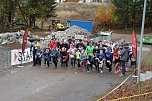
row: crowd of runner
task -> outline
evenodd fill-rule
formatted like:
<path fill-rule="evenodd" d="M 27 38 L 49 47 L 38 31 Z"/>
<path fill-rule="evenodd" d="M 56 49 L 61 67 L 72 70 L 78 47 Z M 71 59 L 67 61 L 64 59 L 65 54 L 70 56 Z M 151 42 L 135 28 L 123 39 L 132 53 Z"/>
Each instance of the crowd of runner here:
<path fill-rule="evenodd" d="M 70 39 L 62 41 L 63 42 L 53 39 L 52 39 L 49 44 L 44 48 L 46 49 L 41 49 L 41 45 L 37 40 L 31 44 L 31 51 L 33 54 L 33 66 L 39 65 L 39 66 L 43 65 L 41 62 L 44 58 L 44 64 L 45 66 L 50 67 L 50 64 L 52 64 L 51 67 L 54 63 L 56 70 L 59 64 L 60 64 L 61 67 L 65 67 L 66 69 L 68 67 L 80 69 L 80 70 L 90 72 L 94 69 L 98 72 L 101 73 L 103 73 L 103 68 L 107 67 L 107 71 L 112 72 L 112 67 L 114 67 L 115 73 L 119 73 L 119 76 L 124 76 L 126 71 L 126 62 L 128 62 L 129 58 L 132 62 L 130 63 L 135 63 L 133 59 L 131 54 L 132 50 L 132 48 L 131 44 L 128 44 L 124 41 L 126 40 L 121 40 L 115 43 L 114 43 L 111 41 L 101 41 L 97 43 L 85 41 L 83 40 L 78 40 Z"/>

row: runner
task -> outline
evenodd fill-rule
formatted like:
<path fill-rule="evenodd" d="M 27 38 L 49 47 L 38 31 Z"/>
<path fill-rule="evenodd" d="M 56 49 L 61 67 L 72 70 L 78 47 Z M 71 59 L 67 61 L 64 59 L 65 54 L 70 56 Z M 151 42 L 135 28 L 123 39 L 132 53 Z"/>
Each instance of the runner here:
<path fill-rule="evenodd" d="M 107 68 L 108 66 L 109 72 L 112 72 L 112 62 L 113 58 L 111 57 L 113 57 L 111 52 L 110 51 L 110 47 L 108 47 L 106 53 L 105 54 L 106 64 Z"/>
<path fill-rule="evenodd" d="M 86 60 L 87 56 L 85 52 L 85 50 L 82 50 L 80 57 L 81 61 L 81 69 L 84 70 L 85 70 L 86 66 Z"/>
<path fill-rule="evenodd" d="M 79 49 L 78 48 L 75 54 L 77 62 L 78 69 L 80 69 L 80 54 L 81 54 Z"/>
<path fill-rule="evenodd" d="M 37 63 L 40 67 L 41 66 L 41 62 L 42 56 L 42 54 L 43 56 L 42 51 L 39 46 L 37 46 L 36 55 L 35 54 L 36 58 L 36 65 Z"/>
<path fill-rule="evenodd" d="M 51 54 L 49 49 L 47 48 L 46 48 L 43 54 L 44 55 L 44 59 L 45 63 L 44 63 L 46 67 L 46 63 L 49 68 L 50 64 L 50 56 L 51 58 L 50 54 Z"/>
<path fill-rule="evenodd" d="M 53 62 L 55 65 L 55 69 L 57 69 L 58 60 L 59 56 L 59 52 L 57 48 L 55 46 L 51 51 L 51 55 Z"/>
<path fill-rule="evenodd" d="M 116 48 L 115 46 L 113 54 L 114 60 L 115 72 L 116 73 L 120 72 L 120 56 L 118 50 L 117 46 Z"/>
<path fill-rule="evenodd" d="M 96 58 L 98 65 L 99 69 L 98 67 L 98 71 L 100 71 L 100 73 L 103 73 L 103 67 L 105 56 L 106 55 L 104 55 L 102 50 L 101 49 L 99 54 L 97 54 L 97 58 Z"/>
<path fill-rule="evenodd" d="M 70 49 L 67 51 L 71 60 L 71 66 L 73 67 L 74 66 L 75 68 L 76 60 L 75 54 L 76 52 L 76 47 L 75 49 L 74 45 L 71 44 Z"/>
<path fill-rule="evenodd" d="M 68 54 L 65 47 L 62 47 L 62 49 L 60 53 L 61 61 L 61 66 L 64 66 L 66 69 L 68 66 Z"/>
<path fill-rule="evenodd" d="M 37 63 L 36 58 L 36 52 L 39 46 L 40 47 L 41 46 L 39 42 L 37 41 L 39 40 L 35 40 L 35 41 L 31 43 L 30 50 L 31 54 L 33 54 L 33 66 L 36 66 Z"/>

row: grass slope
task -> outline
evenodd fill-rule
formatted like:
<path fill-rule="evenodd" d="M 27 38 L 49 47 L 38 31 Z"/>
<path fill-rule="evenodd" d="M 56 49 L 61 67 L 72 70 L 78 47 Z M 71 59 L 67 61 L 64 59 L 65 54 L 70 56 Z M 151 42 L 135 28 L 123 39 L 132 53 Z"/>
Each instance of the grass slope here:
<path fill-rule="evenodd" d="M 145 93 L 152 92 L 152 79 L 144 81 L 145 82 L 141 82 L 138 84 L 136 83 L 136 79 L 133 79 L 133 81 L 131 83 L 122 85 L 122 86 L 112 93 L 106 97 L 103 101 L 108 101 L 114 99 L 125 97 L 135 95 L 141 94 Z M 141 68 L 142 66 L 141 70 L 142 68 L 142 72 L 152 70 L 152 61 L 151 63 L 152 57 L 152 51 L 148 56 L 143 62 Z M 148 95 L 139 97 L 136 97 L 131 99 L 121 100 L 124 101 L 152 101 L 151 98 L 152 100 L 152 94 Z M 117 86 L 116 84 L 115 86 Z"/>

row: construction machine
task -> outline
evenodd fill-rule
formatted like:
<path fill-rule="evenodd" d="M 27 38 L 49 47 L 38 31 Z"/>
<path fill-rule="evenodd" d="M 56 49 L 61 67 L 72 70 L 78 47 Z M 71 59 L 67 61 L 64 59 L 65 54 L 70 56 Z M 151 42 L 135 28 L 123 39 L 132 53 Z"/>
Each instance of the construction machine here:
<path fill-rule="evenodd" d="M 57 31 L 64 31 L 65 30 L 65 26 L 59 22 L 61 21 L 59 20 L 52 20 L 52 28 L 56 30 Z"/>

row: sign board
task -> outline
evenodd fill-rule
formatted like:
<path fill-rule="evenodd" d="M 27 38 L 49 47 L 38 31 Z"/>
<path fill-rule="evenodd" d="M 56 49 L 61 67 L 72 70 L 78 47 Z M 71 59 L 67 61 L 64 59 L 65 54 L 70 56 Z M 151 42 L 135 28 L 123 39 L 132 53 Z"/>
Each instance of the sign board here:
<path fill-rule="evenodd" d="M 30 48 L 26 48 L 28 49 L 25 49 L 25 52 L 23 56 L 22 51 L 21 49 L 17 49 L 11 50 L 11 65 L 16 65 L 21 64 L 21 60 L 23 64 L 24 63 L 27 63 L 33 61 L 33 56 L 32 55 L 34 54 L 30 54 Z"/>
<path fill-rule="evenodd" d="M 84 39 L 84 35 L 75 35 L 75 39 L 79 39 L 83 40 Z"/>

